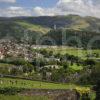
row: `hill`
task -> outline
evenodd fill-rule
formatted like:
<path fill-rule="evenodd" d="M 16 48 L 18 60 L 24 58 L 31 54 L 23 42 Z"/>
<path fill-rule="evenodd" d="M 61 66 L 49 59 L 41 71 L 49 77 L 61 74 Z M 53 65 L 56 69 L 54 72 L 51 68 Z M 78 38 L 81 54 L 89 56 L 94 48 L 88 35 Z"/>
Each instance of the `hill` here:
<path fill-rule="evenodd" d="M 19 41 L 23 39 L 24 37 L 26 40 L 27 36 L 30 38 L 32 38 L 33 42 L 35 42 L 37 37 L 42 34 L 45 34 L 50 31 L 50 28 L 44 27 L 40 26 L 42 25 L 37 25 L 29 23 L 24 21 L 16 20 L 9 20 L 9 18 L 2 18 L 2 20 L 0 20 L 0 39 L 7 37 L 5 38 L 9 37 L 7 38 L 13 37 L 15 39 Z"/>
<path fill-rule="evenodd" d="M 19 40 L 17 41 L 23 40 L 24 37 L 26 39 L 28 37 L 32 39 L 32 43 L 36 43 L 37 38 L 42 35 L 45 36 L 49 36 L 55 40 L 57 45 L 62 45 L 62 40 L 61 36 L 62 30 L 66 30 L 67 35 L 66 33 L 67 39 L 70 36 L 76 36 L 75 33 L 77 33 L 77 35 L 81 40 L 82 38 L 82 43 L 83 43 L 82 47 L 84 46 L 85 48 L 89 40 L 95 36 L 100 36 L 100 19 L 88 16 L 87 17 L 83 17 L 76 15 L 69 15 L 65 16 L 49 16 L 31 17 L 15 17 L 5 18 L 1 17 L 0 20 L 0 38 L 4 38 L 6 36 L 14 37 L 12 38 Z M 76 46 L 78 45 L 74 42 L 75 43 L 70 43 L 71 46 Z M 97 43 L 96 46 L 97 49 L 99 43 Z M 46 44 L 48 44 L 47 40 L 45 43 Z M 55 25 L 55 30 L 54 28 Z"/>
<path fill-rule="evenodd" d="M 81 30 L 86 30 L 90 31 L 89 30 L 98 32 L 99 31 L 100 33 L 100 19 L 98 18 L 93 17 L 89 16 L 84 17 L 77 15 L 68 15 L 66 16 L 48 16 L 32 17 L 12 17 L 8 18 L 4 17 L 6 18 L 1 17 L 0 19 L 0 23 L 2 21 L 21 21 L 21 22 L 23 21 L 30 24 L 40 25 L 44 27 L 46 27 L 53 28 L 55 24 L 57 27 L 57 28 L 61 28 L 61 27 L 70 29 Z"/>
<path fill-rule="evenodd" d="M 77 15 L 69 15 L 65 16 L 48 16 L 32 17 L 21 17 L 5 18 L 1 18 L 1 20 L 6 20 L 4 19 L 9 20 L 18 21 L 22 21 L 26 22 L 30 24 L 40 25 L 44 27 L 54 28 L 54 26 L 55 24 L 57 28 L 63 28 L 61 27 L 69 29 L 81 30 L 84 30 L 89 31 L 89 30 L 93 31 L 100 32 L 100 19 L 89 16 L 84 17 Z"/>

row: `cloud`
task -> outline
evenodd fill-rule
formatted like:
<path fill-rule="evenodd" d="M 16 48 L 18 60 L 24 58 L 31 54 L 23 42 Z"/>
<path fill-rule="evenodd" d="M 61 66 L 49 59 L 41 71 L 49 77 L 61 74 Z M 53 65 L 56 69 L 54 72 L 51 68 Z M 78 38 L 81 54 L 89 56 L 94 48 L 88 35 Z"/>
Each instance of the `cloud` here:
<path fill-rule="evenodd" d="M 44 15 L 46 10 L 40 7 L 35 7 L 33 10 L 34 13 L 36 13 L 34 14 L 38 16 L 39 15 L 43 16 Z"/>
<path fill-rule="evenodd" d="M 66 13 L 67 15 L 67 11 L 68 12 L 72 13 L 70 12 L 77 13 L 79 14 L 79 13 L 83 15 L 86 15 L 92 13 L 93 7 L 92 1 L 90 0 L 84 1 L 86 0 L 59 0 L 59 2 L 57 4 L 57 8 L 61 10 L 61 11 Z"/>
<path fill-rule="evenodd" d="M 33 10 L 34 15 L 39 16 L 51 16 L 56 15 L 52 12 L 54 12 L 54 9 L 50 8 L 47 9 L 47 10 L 44 8 L 39 7 L 35 7 Z"/>
<path fill-rule="evenodd" d="M 11 6 L 11 7 L 4 9 L 0 9 L 0 16 L 10 17 L 21 16 L 32 16 L 31 13 L 32 12 L 28 9 L 20 7 L 15 7 Z"/>
<path fill-rule="evenodd" d="M 12 3 L 15 3 L 17 1 L 15 0 L 0 0 L 0 2 Z"/>
<path fill-rule="evenodd" d="M 62 15 L 73 14 L 77 14 L 83 16 L 90 16 L 99 17 L 100 19 L 100 13 L 99 8 L 100 10 L 100 4 L 99 0 L 94 0 L 96 1 L 94 2 L 93 0 L 60 0 L 56 3 L 55 7 L 51 8 L 47 8 L 35 7 L 33 10 L 35 14 L 40 16 L 49 15 Z M 97 1 L 99 2 L 97 3 L 96 4 Z"/>
<path fill-rule="evenodd" d="M 6 16 L 10 17 L 15 16 L 48 16 L 61 15 L 76 14 L 83 16 L 90 16 L 99 17 L 100 19 L 100 1 L 98 0 L 93 1 L 95 0 L 58 0 L 58 1 L 55 5 L 55 6 L 51 8 L 52 7 L 45 8 L 37 6 L 37 7 L 32 8 L 28 7 L 30 8 L 24 7 L 16 7 L 12 6 L 7 8 L 2 9 L 1 7 L 0 11 L 0 16 Z M 11 2 L 13 3 L 17 1 L 15 0 L 0 0 L 0 2 Z"/>

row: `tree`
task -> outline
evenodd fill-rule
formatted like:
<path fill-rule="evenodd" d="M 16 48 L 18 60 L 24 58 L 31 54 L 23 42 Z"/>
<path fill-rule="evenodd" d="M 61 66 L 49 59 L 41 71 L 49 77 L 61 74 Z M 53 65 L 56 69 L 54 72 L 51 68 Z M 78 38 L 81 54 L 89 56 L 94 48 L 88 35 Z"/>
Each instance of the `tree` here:
<path fill-rule="evenodd" d="M 52 81 L 59 82 L 64 82 L 65 80 L 66 74 L 65 76 L 65 71 L 62 67 L 61 69 L 53 70 L 52 73 L 51 77 Z"/>
<path fill-rule="evenodd" d="M 92 70 L 91 76 L 92 82 L 95 86 L 94 85 L 94 89 L 96 92 L 96 100 L 99 100 L 100 98 L 100 62 L 98 62 L 94 67 Z"/>
<path fill-rule="evenodd" d="M 53 56 L 53 51 L 49 51 L 49 56 Z"/>
<path fill-rule="evenodd" d="M 100 98 L 100 78 L 97 82 L 95 88 L 94 86 L 94 90 L 96 91 L 96 100 L 99 100 Z"/>
<path fill-rule="evenodd" d="M 35 67 L 36 66 L 40 67 L 45 66 L 47 62 L 46 62 L 45 58 L 35 58 L 32 63 Z"/>
<path fill-rule="evenodd" d="M 88 59 L 84 61 L 84 65 L 87 66 L 88 65 L 90 69 L 97 63 L 95 61 L 91 59 Z"/>
<path fill-rule="evenodd" d="M 20 70 L 17 68 L 12 68 L 10 73 L 12 74 L 10 75 L 21 75 L 22 74 L 22 70 Z"/>
<path fill-rule="evenodd" d="M 46 73 L 48 69 L 46 68 L 42 68 L 41 72 L 42 74 L 42 79 L 45 80 L 46 80 Z"/>
<path fill-rule="evenodd" d="M 59 53 L 58 53 L 54 55 L 56 59 L 57 58 L 61 58 L 63 56 Z"/>
<path fill-rule="evenodd" d="M 25 73 L 29 73 L 30 72 L 31 73 L 34 69 L 33 65 L 32 65 L 29 63 L 28 63 L 24 65 L 23 68 L 23 72 Z"/>
<path fill-rule="evenodd" d="M 97 84 L 98 80 L 99 82 L 100 76 L 100 63 L 99 62 L 97 63 L 96 64 L 92 69 L 91 76 L 90 76 L 92 80 L 93 85 L 94 84 Z"/>
<path fill-rule="evenodd" d="M 66 62 L 62 62 L 63 69 L 66 70 L 68 67 L 68 63 Z"/>

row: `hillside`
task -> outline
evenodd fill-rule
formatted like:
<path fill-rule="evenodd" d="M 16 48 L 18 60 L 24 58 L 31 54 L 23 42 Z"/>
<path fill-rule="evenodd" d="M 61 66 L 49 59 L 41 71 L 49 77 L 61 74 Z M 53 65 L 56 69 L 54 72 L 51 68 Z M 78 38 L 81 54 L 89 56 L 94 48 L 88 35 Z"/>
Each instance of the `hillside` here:
<path fill-rule="evenodd" d="M 26 21 L 15 21 L 7 19 L 4 20 L 4 19 L 0 21 L 0 37 L 1 39 L 6 37 L 10 38 L 8 37 L 13 37 L 15 39 L 20 41 L 21 39 L 26 38 L 28 38 L 25 36 L 28 36 L 30 38 L 31 37 L 34 43 L 36 41 L 36 37 L 37 37 L 42 34 L 47 34 L 45 33 L 49 32 L 50 28 L 42 27 L 41 25 L 37 25 L 25 22 Z"/>
<path fill-rule="evenodd" d="M 66 16 L 50 16 L 32 17 L 19 17 L 5 18 L 1 17 L 0 20 L 0 38 L 4 38 L 6 36 L 14 37 L 12 38 L 19 40 L 17 41 L 23 40 L 23 38 L 27 39 L 27 35 L 29 37 L 29 41 L 31 37 L 32 43 L 36 43 L 37 38 L 42 35 L 49 36 L 55 40 L 57 45 L 62 45 L 62 39 L 61 37 L 62 29 L 65 29 L 67 34 L 66 33 L 67 37 L 65 38 L 69 38 L 69 36 L 76 36 L 75 33 L 77 33 L 77 37 L 79 37 L 82 41 L 82 47 L 86 47 L 88 40 L 89 40 L 95 36 L 100 36 L 100 19 L 92 17 L 83 17 L 76 15 L 70 15 Z M 72 46 L 77 46 L 77 45 L 75 41 L 68 44 Z M 95 45 L 97 49 L 98 47 L 99 42 Z M 45 44 L 49 44 L 48 40 L 47 42 L 46 40 Z M 55 31 L 54 29 L 54 25 L 56 29 Z"/>
<path fill-rule="evenodd" d="M 88 31 L 80 30 L 66 29 L 58 29 L 56 30 L 52 30 L 45 35 L 47 37 L 51 38 L 53 40 L 53 44 L 60 45 L 65 45 L 73 47 L 84 48 L 86 49 L 87 47 L 90 48 L 100 48 L 100 44 L 99 46 L 100 42 L 99 37 L 100 37 L 100 33 Z M 45 42 L 44 40 L 44 45 L 45 43 L 49 45 L 50 44 L 51 46 L 52 42 L 48 40 L 46 40 Z"/>
<path fill-rule="evenodd" d="M 1 20 L 5 20 L 22 21 L 26 22 L 30 24 L 40 25 L 44 27 L 46 27 L 53 28 L 54 26 L 55 24 L 57 28 L 62 28 L 60 27 L 71 29 L 80 30 L 84 30 L 89 31 L 89 30 L 98 32 L 99 30 L 100 32 L 100 19 L 88 16 L 87 17 L 83 17 L 76 15 L 69 15 L 65 16 L 48 16 L 32 17 L 21 17 L 5 18 L 1 18 Z"/>
<path fill-rule="evenodd" d="M 68 15 L 66 16 L 48 16 L 32 17 L 19 17 L 5 18 L 1 17 L 0 19 L 0 23 L 2 21 L 15 21 L 13 22 L 17 21 L 21 21 L 21 22 L 23 21 L 30 24 L 40 25 L 44 27 L 46 27 L 53 28 L 55 24 L 57 27 L 57 28 L 61 28 L 62 27 L 70 29 L 81 30 L 79 29 L 84 30 L 99 31 L 100 31 L 100 19 L 93 17 L 89 16 L 85 17 L 82 17 L 78 15 Z"/>

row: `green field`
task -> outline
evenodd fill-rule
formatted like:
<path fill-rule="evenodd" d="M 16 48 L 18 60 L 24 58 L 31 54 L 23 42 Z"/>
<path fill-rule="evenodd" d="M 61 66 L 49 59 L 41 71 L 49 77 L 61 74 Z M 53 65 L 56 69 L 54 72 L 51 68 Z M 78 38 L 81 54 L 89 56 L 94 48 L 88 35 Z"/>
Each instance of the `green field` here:
<path fill-rule="evenodd" d="M 75 86 L 76 85 L 68 84 L 60 84 L 50 83 L 44 82 L 34 81 L 26 80 L 18 79 L 4 78 L 0 78 L 1 81 L 2 79 L 3 83 L 4 84 L 0 84 L 0 87 L 13 87 L 24 88 L 28 88 L 32 89 L 30 88 L 41 89 L 63 89 L 74 88 Z M 13 83 L 13 84 L 9 82 L 12 81 Z M 17 84 L 14 82 L 17 81 Z M 24 85 L 24 83 L 25 83 L 25 84 Z"/>
<path fill-rule="evenodd" d="M 81 66 L 77 66 L 77 64 L 74 64 L 71 66 L 68 67 L 75 71 L 82 70 L 84 68 Z"/>
<path fill-rule="evenodd" d="M 13 66 L 15 65 L 3 63 L 0 63 L 0 67 L 4 67 L 8 68 Z"/>
<path fill-rule="evenodd" d="M 57 47 L 57 49 L 53 51 L 56 53 L 67 54 L 65 53 L 72 55 L 80 57 L 86 57 L 86 54 L 93 53 L 91 54 L 95 53 L 99 53 L 100 55 L 100 50 L 84 50 L 78 49 L 72 48 L 74 49 L 68 48 L 70 49 L 67 48 L 63 49 L 65 48 L 60 48 L 59 50 Z"/>
<path fill-rule="evenodd" d="M 53 97 L 45 96 L 27 96 L 13 95 L 0 95 L 0 100 L 53 100 Z M 90 94 L 90 96 L 91 100 L 95 100 L 96 95 L 97 94 L 94 93 Z"/>
<path fill-rule="evenodd" d="M 65 84 L 61 83 L 63 84 L 59 83 L 53 83 L 43 82 L 35 81 L 20 79 L 5 78 L 0 78 L 0 88 L 14 88 L 12 87 L 20 89 L 22 88 L 27 89 L 75 89 L 80 93 L 87 93 L 91 92 L 90 86 L 80 86 L 73 84 L 67 84 L 67 83 Z M 52 100 L 52 96 L 47 96 L 49 95 L 45 96 L 38 96 L 34 95 L 36 96 L 31 96 L 17 95 L 18 94 L 14 95 L 2 95 L 1 93 L 0 98 L 0 100 Z M 17 84 L 16 82 L 17 80 Z"/>
<path fill-rule="evenodd" d="M 67 54 L 77 56 L 83 59 L 86 59 L 87 54 L 92 54 L 96 53 L 99 54 L 99 59 L 100 57 L 100 50 L 99 49 L 89 50 L 85 50 L 71 47 L 65 47 L 67 46 L 63 47 L 60 46 L 56 47 L 51 46 L 46 48 L 44 48 L 48 51 L 53 51 L 54 54 L 60 53 L 61 54 Z M 42 47 L 41 49 L 43 49 Z M 38 48 L 37 49 L 38 51 Z"/>
<path fill-rule="evenodd" d="M 53 100 L 49 97 L 45 96 L 25 96 L 13 95 L 0 95 L 0 100 Z"/>
<path fill-rule="evenodd" d="M 63 84 L 59 83 L 50 83 L 46 82 L 34 81 L 29 80 L 19 79 L 5 78 L 0 78 L 0 86 L 1 88 L 5 87 L 3 88 L 8 87 L 14 87 L 19 88 L 32 89 L 32 88 L 35 89 L 71 89 L 80 88 L 85 89 L 89 89 L 89 87 L 78 86 L 74 84 L 66 84 L 68 83 L 65 84 L 61 83 Z"/>
<path fill-rule="evenodd" d="M 42 25 L 37 25 L 25 22 L 26 21 L 19 21 L 15 23 L 18 23 L 16 24 L 23 26 L 23 27 L 28 29 L 29 30 L 37 32 L 41 32 L 45 34 L 46 33 L 51 30 L 50 29 L 50 28 L 40 26 Z"/>

